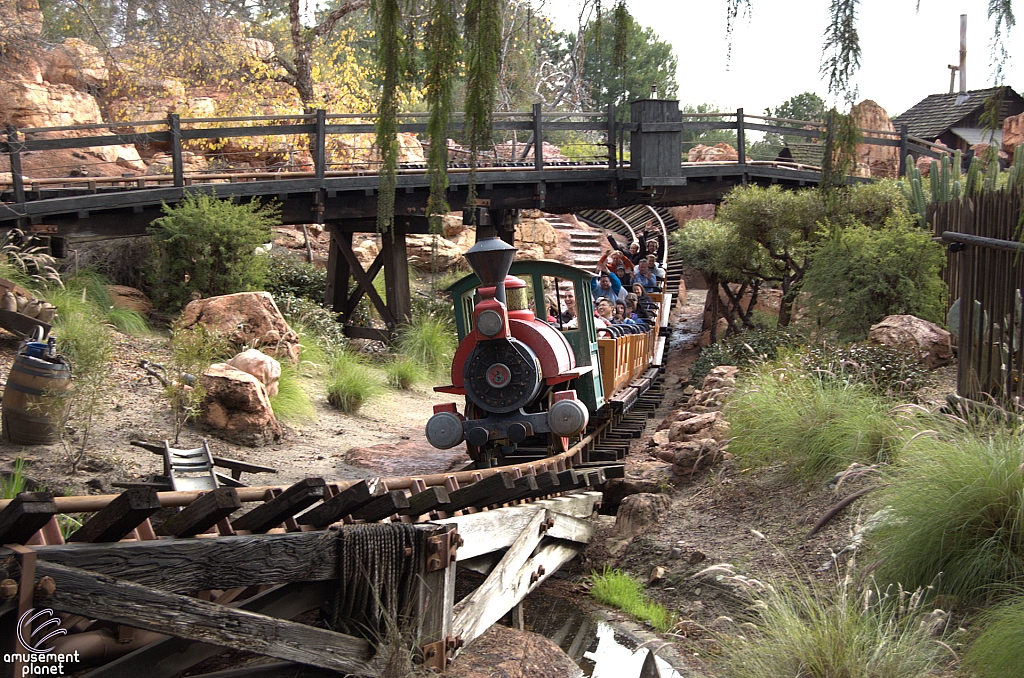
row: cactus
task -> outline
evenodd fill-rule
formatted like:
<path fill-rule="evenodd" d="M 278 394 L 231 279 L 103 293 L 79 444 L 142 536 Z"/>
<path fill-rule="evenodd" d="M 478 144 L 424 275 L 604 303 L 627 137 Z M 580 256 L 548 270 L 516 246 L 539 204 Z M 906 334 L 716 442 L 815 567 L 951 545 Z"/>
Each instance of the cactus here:
<path fill-rule="evenodd" d="M 943 155 L 940 164 L 940 170 L 938 183 L 939 187 L 938 195 L 933 194 L 933 199 L 944 203 L 950 201 L 950 164 L 948 155 Z"/>
<path fill-rule="evenodd" d="M 1024 186 L 1024 144 L 1016 146 L 1014 153 L 1013 162 L 1008 171 L 1008 181 L 1007 186 L 1014 187 Z"/>
<path fill-rule="evenodd" d="M 973 156 L 967 174 L 964 192 L 966 196 L 970 196 L 980 191 L 981 187 L 980 175 L 981 173 L 980 162 L 977 156 Z"/>
<path fill-rule="evenodd" d="M 935 160 L 932 160 L 930 164 L 930 169 L 929 176 L 932 201 L 938 201 L 941 195 L 939 183 L 940 179 L 940 174 L 938 164 Z"/>
<path fill-rule="evenodd" d="M 962 181 L 962 152 L 958 149 L 954 154 L 952 165 L 952 178 L 953 182 Z"/>
<path fill-rule="evenodd" d="M 951 199 L 954 201 L 959 201 L 962 196 L 962 183 L 959 179 L 952 182 L 951 195 Z"/>
<path fill-rule="evenodd" d="M 998 156 L 998 150 L 996 146 L 990 145 L 986 151 L 986 166 L 984 184 L 984 190 L 990 191 L 994 191 L 998 186 L 1000 171 Z"/>

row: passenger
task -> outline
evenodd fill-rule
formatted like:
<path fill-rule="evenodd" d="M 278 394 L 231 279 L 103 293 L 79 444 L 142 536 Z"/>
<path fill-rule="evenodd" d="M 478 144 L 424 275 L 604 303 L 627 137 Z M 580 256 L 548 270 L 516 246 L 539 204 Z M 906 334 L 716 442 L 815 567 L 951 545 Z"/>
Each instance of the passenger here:
<path fill-rule="evenodd" d="M 553 293 L 547 293 L 545 297 L 547 313 L 546 321 L 550 324 L 558 324 L 559 321 L 560 311 L 558 303 Z"/>
<path fill-rule="evenodd" d="M 607 298 L 613 302 L 618 300 L 622 289 L 622 284 L 618 277 L 613 273 L 606 271 L 601 271 L 599 277 L 591 280 L 593 298 L 595 302 L 601 298 Z"/>
<path fill-rule="evenodd" d="M 639 283 L 647 292 L 658 291 L 660 290 L 657 278 L 648 268 L 648 264 L 646 260 L 641 260 L 638 266 L 638 270 L 634 278 L 634 283 Z"/>
<path fill-rule="evenodd" d="M 631 311 L 631 317 L 634 319 L 642 322 L 650 320 L 651 314 L 645 309 L 639 305 L 639 299 L 636 293 L 628 293 L 626 301 L 627 309 Z"/>
<path fill-rule="evenodd" d="M 654 254 L 648 254 L 646 258 L 649 270 L 654 273 L 659 282 L 663 284 L 665 280 L 666 274 L 665 269 L 661 267 Z"/>
<path fill-rule="evenodd" d="M 627 289 L 631 287 L 633 282 L 632 277 L 621 263 L 617 267 L 615 273 L 619 277 L 623 287 Z"/>
<path fill-rule="evenodd" d="M 634 265 L 632 261 L 624 256 L 620 251 L 610 251 L 601 256 L 597 266 L 598 270 L 607 270 L 617 272 L 618 267 L 623 267 L 628 274 L 632 277 L 634 270 Z"/>
<path fill-rule="evenodd" d="M 638 299 L 637 304 L 637 308 L 642 308 L 654 317 L 658 311 L 658 304 L 647 295 L 646 291 L 641 284 L 635 282 L 632 288 Z"/>
<path fill-rule="evenodd" d="M 595 306 L 595 327 L 606 327 L 610 324 L 614 314 L 614 310 L 613 303 L 606 298 L 601 297 L 597 302 Z"/>
<path fill-rule="evenodd" d="M 635 240 L 630 243 L 628 250 L 623 248 L 615 239 L 611 234 L 607 234 L 607 239 L 614 251 L 618 251 L 627 260 L 635 266 L 638 262 L 641 256 L 639 243 Z"/>
<path fill-rule="evenodd" d="M 613 319 L 613 324 L 622 324 L 626 319 L 626 308 L 624 302 L 617 302 L 615 308 Z"/>
<path fill-rule="evenodd" d="M 578 327 L 577 313 L 578 314 L 574 289 L 570 287 L 566 289 L 562 296 L 563 310 L 559 313 L 558 318 L 564 328 L 571 329 Z"/>

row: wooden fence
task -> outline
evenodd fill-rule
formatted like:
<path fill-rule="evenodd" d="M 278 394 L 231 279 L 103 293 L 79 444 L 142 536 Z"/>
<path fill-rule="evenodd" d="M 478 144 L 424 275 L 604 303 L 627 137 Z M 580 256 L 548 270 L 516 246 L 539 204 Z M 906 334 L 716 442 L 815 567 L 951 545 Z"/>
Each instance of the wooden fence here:
<path fill-rule="evenodd" d="M 1022 318 L 1022 291 L 1024 287 L 1024 245 L 1021 241 L 1022 204 L 1024 193 L 1019 189 L 1002 189 L 958 202 L 930 206 L 928 217 L 936 236 L 950 244 L 944 278 L 949 288 L 952 303 L 959 320 L 951 329 L 957 338 L 958 350 L 957 391 L 963 398 L 995 404 L 1015 412 L 1021 411 L 1022 382 L 1024 378 L 1024 322 Z"/>

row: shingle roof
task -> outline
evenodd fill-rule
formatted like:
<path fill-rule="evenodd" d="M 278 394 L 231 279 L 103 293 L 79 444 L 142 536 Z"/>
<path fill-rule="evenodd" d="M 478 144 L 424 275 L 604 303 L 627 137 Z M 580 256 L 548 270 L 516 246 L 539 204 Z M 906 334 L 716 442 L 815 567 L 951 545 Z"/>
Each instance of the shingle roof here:
<path fill-rule="evenodd" d="M 930 95 L 900 115 L 892 119 L 893 125 L 898 129 L 901 124 L 907 124 L 909 134 L 926 139 L 935 139 L 957 123 L 980 108 L 988 97 L 999 90 L 999 87 L 967 91 L 967 98 L 958 104 L 959 93 L 947 93 Z M 1007 96 L 1019 97 L 1011 88 L 1005 87 Z"/>
<path fill-rule="evenodd" d="M 791 158 L 793 162 L 816 167 L 822 167 L 824 159 L 824 144 L 808 143 L 786 143 L 778 158 L 782 160 Z M 786 158 L 786 149 L 789 153 L 789 158 Z"/>

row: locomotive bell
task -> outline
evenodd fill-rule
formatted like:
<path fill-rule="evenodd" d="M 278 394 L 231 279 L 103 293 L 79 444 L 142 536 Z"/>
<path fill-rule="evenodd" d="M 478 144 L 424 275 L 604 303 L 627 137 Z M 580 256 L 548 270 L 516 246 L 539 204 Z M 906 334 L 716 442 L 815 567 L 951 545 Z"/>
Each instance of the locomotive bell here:
<path fill-rule="evenodd" d="M 515 256 L 516 249 L 498 238 L 494 237 L 481 240 L 466 252 L 465 257 L 473 270 L 481 281 L 482 286 L 489 287 L 495 287 L 495 299 L 503 304 L 507 303 L 504 282 Z"/>

